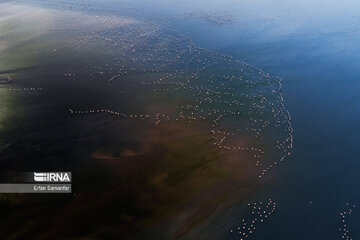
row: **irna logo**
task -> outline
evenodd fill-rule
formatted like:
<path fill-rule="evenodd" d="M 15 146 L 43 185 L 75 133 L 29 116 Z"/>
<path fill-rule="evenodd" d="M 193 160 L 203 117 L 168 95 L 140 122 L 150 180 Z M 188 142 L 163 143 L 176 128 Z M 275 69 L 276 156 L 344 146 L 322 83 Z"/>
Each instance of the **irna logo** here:
<path fill-rule="evenodd" d="M 70 173 L 62 172 L 46 172 L 42 173 L 34 172 L 34 181 L 37 182 L 71 182 L 70 177 Z"/>

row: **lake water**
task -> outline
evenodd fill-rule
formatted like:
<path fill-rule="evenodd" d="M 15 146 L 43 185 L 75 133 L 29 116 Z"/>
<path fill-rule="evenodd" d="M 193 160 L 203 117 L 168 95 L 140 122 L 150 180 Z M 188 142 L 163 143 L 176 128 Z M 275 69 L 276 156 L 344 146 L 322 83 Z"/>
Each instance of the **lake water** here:
<path fill-rule="evenodd" d="M 77 33 L 67 30 L 46 38 L 48 31 L 43 29 L 54 29 L 56 25 L 37 25 L 36 35 L 27 42 L 20 41 L 11 52 L 11 26 L 2 25 L 4 51 L 10 53 L 0 59 L 1 73 L 0 80 L 7 81 L 8 75 L 19 81 L 9 88 L 42 87 L 44 94 L 10 94 L 5 83 L 0 93 L 0 124 L 2 151 L 2 164 L 9 172 L 29 170 L 41 166 L 46 169 L 56 168 L 73 169 L 79 176 L 78 190 L 90 204 L 79 210 L 75 205 L 84 203 L 75 196 L 52 200 L 42 212 L 43 216 L 48 216 L 48 208 L 59 205 L 68 212 L 62 219 L 83 219 L 98 214 L 105 222 L 91 221 L 90 227 L 98 230 L 88 235 L 85 227 L 77 226 L 75 231 L 66 231 L 67 235 L 97 237 L 104 239 L 114 239 L 125 232 L 127 238 L 152 239 L 358 239 L 360 235 L 358 225 L 360 221 L 358 179 L 360 149 L 359 144 L 360 61 L 359 56 L 360 23 L 359 4 L 354 1 L 244 1 L 233 0 L 217 1 L 76 1 L 72 3 L 51 1 L 19 1 L 9 15 L 29 13 L 38 16 L 34 22 L 49 17 L 54 22 L 68 14 L 69 18 L 61 27 L 80 30 L 98 42 L 91 45 L 71 40 Z M 153 114 L 156 125 L 167 118 L 202 119 L 203 113 L 190 110 L 201 100 L 206 102 L 203 109 L 217 116 L 216 108 L 233 112 L 239 109 L 228 103 L 230 94 L 249 94 L 250 99 L 235 98 L 245 104 L 239 111 L 249 111 L 250 120 L 277 122 L 264 110 L 258 119 L 248 105 L 262 105 L 253 94 L 259 92 L 278 110 L 283 122 L 257 138 L 249 131 L 221 141 L 218 145 L 247 144 L 265 149 L 264 168 L 278 164 L 259 179 L 259 171 L 251 163 L 251 156 L 237 152 L 225 154 L 220 149 L 207 146 L 209 129 L 232 133 L 247 127 L 246 116 L 226 119 L 217 127 L 210 128 L 211 117 L 201 120 L 194 125 L 166 123 L 154 131 L 152 121 L 137 125 L 131 119 L 119 124 L 116 118 L 103 118 L 102 114 L 82 118 L 85 111 L 99 110 Z M 103 197 L 95 202 L 96 191 L 84 187 L 88 173 L 90 181 L 97 182 L 103 176 L 95 170 L 98 166 L 109 172 L 108 166 L 118 171 L 111 178 L 99 182 L 99 189 L 105 185 L 112 188 L 100 191 Z M 152 90 L 161 91 L 162 87 L 149 90 L 146 85 L 166 77 L 183 88 L 168 95 L 152 94 Z M 42 239 L 57 233 L 61 229 L 36 220 L 34 225 L 29 224 L 22 232 L 39 234 L 38 226 L 45 226 L 49 229 Z M 285 139 L 290 135 L 293 142 L 285 161 L 277 161 L 282 156 L 275 149 L 276 142 Z M 27 200 L 41 209 L 41 196 L 23 200 L 17 217 L 13 217 L 13 221 L 26 219 Z M 1 221 L 0 235 L 15 236 L 22 233 Z M 141 170 L 139 175 L 146 176 L 145 180 L 134 176 L 133 170 L 143 165 L 141 159 L 149 160 L 151 170 Z M 125 77 L 120 81 L 114 80 L 112 85 L 102 84 L 118 74 L 113 68 L 120 68 Z M 143 35 L 150 36 L 145 45 L 127 44 L 131 36 L 141 41 Z M 166 65 L 175 56 L 174 52 L 187 54 L 180 63 Z M 131 24 L 126 30 L 112 30 L 115 21 L 119 24 Z M 114 50 L 109 39 L 121 42 L 125 49 Z M 170 49 L 163 55 L 152 55 L 151 49 Z M 240 77 L 241 81 L 228 83 L 226 75 Z M 76 73 L 77 77 L 60 78 L 58 73 Z M 29 34 L 26 27 L 17 33 L 26 40 Z M 192 77 L 196 71 L 195 85 L 182 85 Z M 128 58 L 145 60 L 140 63 L 120 62 Z M 271 95 L 279 83 L 277 76 L 281 78 L 282 90 Z M 24 47 L 30 57 L 22 58 L 19 48 Z M 67 40 L 72 47 L 61 52 L 61 47 Z M 110 207 L 92 211 L 98 204 L 106 204 Z M 207 102 L 207 96 L 218 98 L 219 103 Z M 115 205 L 116 213 L 124 213 L 120 219 L 110 211 Z M 12 69 L 25 73 L 26 77 L 7 71 Z M 142 28 L 131 28 L 133 22 L 141 22 Z M 88 163 L 90 159 L 99 159 L 106 162 Z M 168 112 L 167 116 L 155 116 L 156 112 Z M 193 162 L 205 167 L 205 171 L 193 166 Z M 218 81 L 204 82 L 213 76 L 217 76 Z M 122 19 L 114 20 L 106 17 L 115 15 Z M 179 203 L 172 198 L 184 196 Z M 74 45 L 78 55 L 70 52 Z M 9 207 L 4 202 L 3 209 L 17 209 Z M 292 117 L 288 124 L 287 110 Z M 79 166 L 87 166 L 86 170 L 79 170 Z M 33 61 L 42 65 L 33 67 Z M 145 183 L 152 178 L 153 185 Z M 126 51 L 128 47 L 132 52 L 130 56 Z M 287 128 L 290 122 L 293 133 Z M 270 83 L 265 88 L 264 79 Z M 166 177 L 171 182 L 164 185 Z M 58 11 L 49 13 L 48 8 Z M 244 159 L 238 163 L 237 156 Z M 33 54 L 38 49 L 40 56 Z M 81 211 L 90 211 L 88 216 Z M 214 92 L 208 90 L 218 86 Z"/>

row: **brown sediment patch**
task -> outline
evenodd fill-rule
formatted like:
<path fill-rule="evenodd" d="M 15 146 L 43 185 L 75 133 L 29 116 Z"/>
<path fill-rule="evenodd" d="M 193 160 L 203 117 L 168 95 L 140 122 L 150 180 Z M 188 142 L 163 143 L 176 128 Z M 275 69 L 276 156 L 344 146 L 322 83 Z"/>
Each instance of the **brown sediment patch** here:
<path fill-rule="evenodd" d="M 122 154 L 118 158 L 111 155 L 97 159 L 103 159 L 112 169 L 129 180 L 135 176 L 138 190 L 132 201 L 136 202 L 136 208 L 145 209 L 150 215 L 138 218 L 129 214 L 122 214 L 122 218 L 128 222 L 134 223 L 137 229 L 148 229 L 157 225 L 168 225 L 169 233 L 166 234 L 173 239 L 181 237 L 206 220 L 216 209 L 220 205 L 230 198 L 235 197 L 239 200 L 247 198 L 254 188 L 256 177 L 254 164 L 249 161 L 250 157 L 246 153 L 232 152 L 225 152 L 213 145 L 211 138 L 207 131 L 193 127 L 189 127 L 185 124 L 180 122 L 174 123 L 172 122 L 155 127 L 143 135 L 141 150 L 126 150 L 129 154 Z M 114 161 L 106 161 L 109 159 Z"/>
<path fill-rule="evenodd" d="M 178 206 L 175 214 L 168 218 L 163 219 L 164 223 L 169 226 L 166 235 L 169 239 L 179 239 L 190 233 L 194 229 L 207 221 L 210 216 L 218 213 L 217 209 L 223 205 L 229 206 L 235 204 L 246 201 L 258 186 L 258 180 L 254 161 L 251 154 L 245 152 L 227 151 L 214 147 L 218 154 L 219 158 L 214 162 L 214 166 L 221 169 L 226 169 L 226 177 L 218 179 L 212 182 L 205 188 L 198 188 L 196 192 L 188 198 L 186 202 Z M 195 181 L 207 181 L 213 177 L 206 174 Z M 241 146 L 246 146 L 246 140 L 241 140 Z M 212 143 L 209 139 L 210 145 L 212 145 Z"/>

